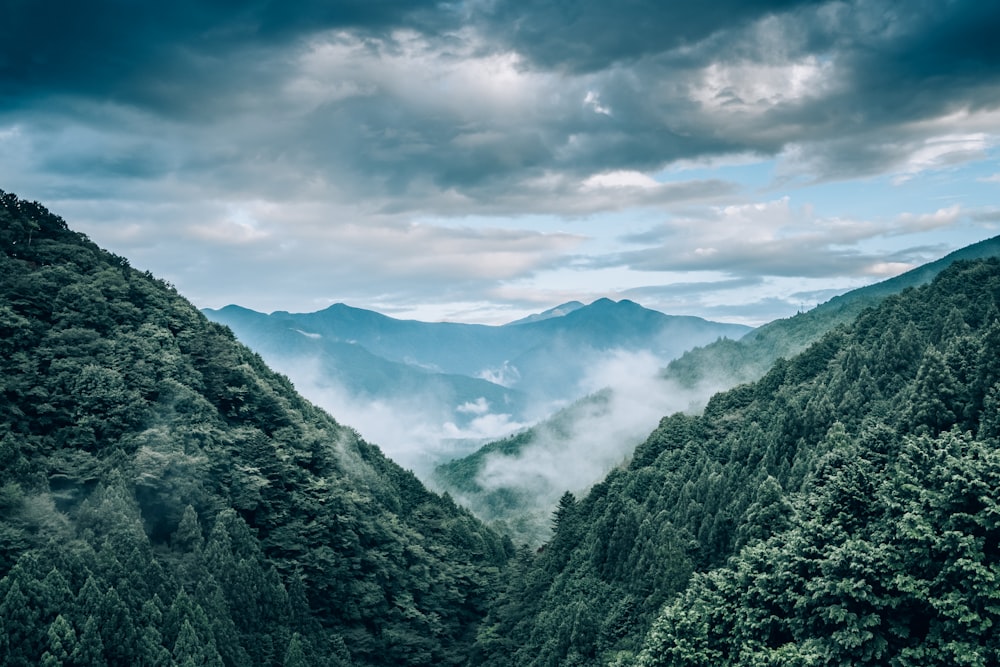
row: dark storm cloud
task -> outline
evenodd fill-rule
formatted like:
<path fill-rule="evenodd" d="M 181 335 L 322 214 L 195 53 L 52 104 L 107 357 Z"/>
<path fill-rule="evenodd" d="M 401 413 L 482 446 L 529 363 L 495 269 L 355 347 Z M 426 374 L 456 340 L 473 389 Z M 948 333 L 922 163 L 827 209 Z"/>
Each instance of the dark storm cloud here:
<path fill-rule="evenodd" d="M 589 74 L 612 118 L 578 136 L 578 165 L 590 165 L 599 158 L 637 169 L 649 169 L 678 160 L 746 151 L 766 155 L 789 153 L 788 170 L 794 177 L 812 180 L 841 179 L 907 169 L 907 159 L 921 152 L 927 139 L 949 130 L 920 125 L 949 114 L 996 109 L 1000 103 L 1000 7 L 997 3 L 928 1 L 909 3 L 863 0 L 848 2 L 701 3 L 498 3 L 494 12 L 494 35 L 526 56 L 531 67 Z M 931 167 L 983 157 L 983 152 L 956 150 Z M 815 68 L 814 78 L 796 83 L 796 70 Z M 706 86 L 706 72 L 710 74 L 724 79 L 717 87 Z M 710 95 L 695 102 L 692 91 Z"/>
<path fill-rule="evenodd" d="M 578 2 L 553 2 L 546 0 L 500 0 L 489 5 L 483 16 L 489 31 L 540 66 L 579 72 L 597 71 L 622 61 L 629 61 L 695 44 L 719 32 L 728 31 L 773 13 L 787 11 L 796 7 L 822 4 L 812 0 L 732 0 L 713 2 L 665 2 L 661 0 L 630 0 L 622 2 L 607 2 L 603 0 L 585 0 Z"/>
<path fill-rule="evenodd" d="M 81 122 L 80 106 L 67 95 L 148 110 L 147 129 L 159 120 L 214 123 L 215 142 L 191 141 L 199 155 L 182 162 L 184 169 L 244 177 L 249 160 L 297 172 L 292 180 L 324 178 L 362 196 L 406 197 L 456 192 L 479 204 L 550 173 L 581 179 L 604 170 L 654 171 L 677 160 L 745 153 L 787 156 L 785 178 L 845 178 L 902 169 L 934 131 L 918 124 L 952 111 L 995 108 L 1000 102 L 1000 40 L 990 38 L 1000 19 L 997 3 L 898 3 L 864 0 L 852 3 L 800 1 L 685 3 L 638 0 L 627 3 L 514 1 L 451 3 L 404 1 L 197 2 L 188 0 L 170 3 L 66 2 L 55 12 L 43 2 L 7 2 L 0 25 L 0 108 L 29 110 L 40 104 Z M 512 50 L 517 53 L 515 89 L 526 81 L 533 85 L 506 114 L 478 109 L 464 79 L 443 92 L 457 103 L 437 105 L 434 75 L 427 75 L 423 91 L 392 85 L 392 63 L 419 55 L 428 69 L 457 68 Z M 304 56 L 338 39 L 349 46 L 338 53 L 341 78 L 351 79 L 346 64 L 386 63 L 381 75 L 351 93 L 300 110 L 301 101 L 289 97 L 287 83 L 301 76 Z M 123 154 L 67 158 L 67 170 L 92 162 L 100 172 L 135 164 L 138 174 L 156 175 L 167 161 L 150 155 L 147 163 L 125 150 Z M 121 121 L 113 109 L 86 122 L 116 129 Z M 399 42 L 398 28 L 420 36 L 416 47 Z M 958 150 L 940 161 L 962 161 L 982 153 Z M 807 73 L 804 82 L 791 82 L 796 66 Z"/>
<path fill-rule="evenodd" d="M 810 147 L 790 162 L 789 170 L 813 179 L 858 177 L 907 169 L 906 160 L 921 153 L 930 139 L 953 132 L 963 119 L 947 124 L 947 118 L 997 109 L 1000 104 L 1000 41 L 994 38 L 1000 22 L 1000 6 L 995 3 L 929 1 L 912 3 L 860 2 L 849 5 L 830 5 L 799 25 L 815 38 L 804 46 L 833 64 L 834 84 L 821 94 L 794 106 L 775 106 L 761 119 L 779 129 L 782 143 Z M 984 151 L 959 145 L 934 163 L 918 166 L 937 167 L 985 157 Z M 749 140 L 762 131 L 760 126 L 750 126 Z M 786 32 L 795 29 L 796 23 L 785 18 Z"/>
<path fill-rule="evenodd" d="M 331 3 L 318 0 L 177 0 L 169 2 L 122 2 L 115 0 L 52 3 L 29 0 L 4 0 L 0 7 L 0 94 L 6 105 L 15 105 L 20 98 L 55 93 L 91 95 L 170 108 L 172 96 L 186 97 L 226 82 L 222 72 L 238 77 L 246 71 L 263 72 L 263 60 L 281 61 L 274 51 L 324 29 L 350 29 L 377 35 L 395 28 L 418 28 L 432 17 L 439 25 L 452 19 L 441 3 L 422 0 L 339 0 Z"/>

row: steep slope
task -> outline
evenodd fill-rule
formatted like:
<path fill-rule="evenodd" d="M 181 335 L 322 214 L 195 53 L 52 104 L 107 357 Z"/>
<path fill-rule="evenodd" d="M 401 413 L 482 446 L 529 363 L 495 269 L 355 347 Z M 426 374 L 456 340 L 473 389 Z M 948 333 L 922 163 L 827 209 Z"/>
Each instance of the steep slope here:
<path fill-rule="evenodd" d="M 669 364 L 664 377 L 680 382 L 687 387 L 695 387 L 703 383 L 716 384 L 721 378 L 730 386 L 757 379 L 765 373 L 778 358 L 797 354 L 834 327 L 851 321 L 866 308 L 876 305 L 888 296 L 898 293 L 909 287 L 916 287 L 927 283 L 956 261 L 1000 256 L 1000 235 L 955 251 L 938 260 L 921 266 L 890 279 L 848 292 L 810 310 L 792 317 L 773 321 L 750 332 L 738 341 L 722 340 L 688 351 Z"/>
<path fill-rule="evenodd" d="M 994 629 L 1000 621 L 1000 518 L 994 498 L 1000 474 L 997 410 L 1000 384 L 1000 260 L 953 263 L 929 285 L 889 297 L 848 326 L 837 327 L 791 360 L 777 362 L 760 380 L 712 397 L 701 416 L 666 416 L 626 467 L 614 471 L 579 501 L 566 493 L 554 515 L 555 533 L 540 554 L 521 553 L 506 592 L 499 598 L 478 637 L 478 665 L 634 664 L 659 665 L 838 664 L 994 664 L 1000 655 Z M 681 593 L 657 618 L 660 607 Z"/>
<path fill-rule="evenodd" d="M 209 322 L 167 284 L 131 269 L 126 259 L 104 252 L 39 205 L 0 192 L 0 528 L 0 664 L 336 665 L 463 664 L 510 545 L 450 501 L 428 492 L 416 478 L 301 397 L 223 327 Z"/>
<path fill-rule="evenodd" d="M 638 420 L 635 439 L 619 432 L 606 439 L 602 428 L 584 432 L 596 422 L 610 422 L 616 396 L 612 390 L 606 389 L 575 402 L 534 427 L 484 445 L 471 454 L 453 459 L 436 466 L 432 480 L 435 486 L 447 492 L 488 524 L 511 537 L 515 543 L 538 547 L 551 537 L 551 515 L 559 498 L 569 487 L 584 490 L 618 464 L 648 433 L 650 428 Z M 611 451 L 604 451 L 593 443 L 594 436 L 611 442 Z"/>

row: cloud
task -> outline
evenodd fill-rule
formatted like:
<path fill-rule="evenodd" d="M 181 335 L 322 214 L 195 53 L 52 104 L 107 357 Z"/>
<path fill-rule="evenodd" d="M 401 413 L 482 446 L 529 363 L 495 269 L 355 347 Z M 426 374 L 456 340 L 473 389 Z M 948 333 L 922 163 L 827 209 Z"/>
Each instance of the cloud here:
<path fill-rule="evenodd" d="M 702 293 L 709 291 L 715 291 L 758 286 L 762 279 L 755 277 L 753 278 L 734 278 L 709 281 L 696 281 L 651 285 L 627 289 L 622 292 L 623 296 L 645 301 L 650 300 Z"/>
<path fill-rule="evenodd" d="M 79 115 L 79 99 L 142 110 L 157 120 L 206 123 L 229 140 L 229 153 L 218 146 L 216 156 L 231 168 L 248 157 L 294 165 L 308 178 L 353 179 L 350 187 L 401 195 L 416 189 L 473 191 L 497 179 L 506 187 L 554 171 L 591 175 L 605 169 L 648 171 L 676 161 L 749 151 L 794 156 L 796 147 L 833 156 L 810 161 L 822 179 L 844 159 L 873 172 L 902 149 L 912 151 L 909 169 L 981 155 L 976 140 L 913 127 L 960 111 L 975 115 L 997 107 L 994 89 L 1000 55 L 982 26 L 995 24 L 998 12 L 988 4 L 925 2 L 905 13 L 881 2 L 730 2 L 682 9 L 668 3 L 638 2 L 619 8 L 589 1 L 565 7 L 548 3 L 471 2 L 463 9 L 419 2 L 253 3 L 236 12 L 225 4 L 182 1 L 157 11 L 141 5 L 122 7 L 104 0 L 83 10 L 67 6 L 57 14 L 20 2 L 2 29 L 0 69 L 11 108 L 40 103 Z M 866 151 L 875 133 L 910 124 L 911 137 L 890 135 Z M 127 170 L 126 147 L 108 158 Z M 163 151 L 133 148 L 133 160 Z"/>
<path fill-rule="evenodd" d="M 333 377 L 319 375 L 315 361 L 270 356 L 268 362 L 272 367 L 288 376 L 300 393 L 335 417 L 338 421 L 356 430 L 367 441 L 376 445 L 394 461 L 425 479 L 429 479 L 434 467 L 443 461 L 469 454 L 484 442 L 504 437 L 528 426 L 513 419 L 511 415 L 495 408 L 484 399 L 460 405 L 451 405 L 442 397 L 430 392 L 419 394 L 372 397 L 355 394 L 346 389 Z"/>
<path fill-rule="evenodd" d="M 961 205 L 955 205 L 927 214 L 901 214 L 890 222 L 875 223 L 870 221 L 817 217 L 811 206 L 793 208 L 788 197 L 768 202 L 717 207 L 700 220 L 680 218 L 666 222 L 643 233 L 625 237 L 628 241 L 656 245 L 605 257 L 595 261 L 608 265 L 626 265 L 636 270 L 671 272 L 685 271 L 714 272 L 745 279 L 764 276 L 809 277 L 831 277 L 847 275 L 885 275 L 884 252 L 864 253 L 857 248 L 859 242 L 880 237 L 909 234 L 952 226 L 962 217 Z"/>
<path fill-rule="evenodd" d="M 543 233 L 527 229 L 451 227 L 374 218 L 363 223 L 345 223 L 327 219 L 333 213 L 320 204 L 276 205 L 265 202 L 245 202 L 237 207 L 229 204 L 201 211 L 199 217 L 172 207 L 146 222 L 144 240 L 155 242 L 132 251 L 133 265 L 174 262 L 166 274 L 179 277 L 193 287 L 189 295 L 200 303 L 217 307 L 230 302 L 245 303 L 258 302 L 272 310 L 289 309 L 289 295 L 306 292 L 313 295 L 315 309 L 336 301 L 371 303 L 390 296 L 398 302 L 425 299 L 430 292 L 438 302 L 476 300 L 482 292 L 509 280 L 526 279 L 541 270 L 561 265 L 567 252 L 579 244 L 583 238 L 569 233 Z M 187 219 L 202 218 L 198 223 L 172 227 L 165 220 L 175 215 Z M 254 273 L 233 272 L 232 266 L 254 265 Z M 211 293 L 224 294 L 227 303 L 215 303 Z M 193 263 L 190 246 L 199 248 Z M 135 212 L 130 209 L 120 212 L 124 218 Z"/>
<path fill-rule="evenodd" d="M 463 3 L 257 0 L 241 4 L 181 0 L 164 6 L 97 0 L 84 6 L 14 2 L 0 26 L 0 186 L 43 201 L 112 249 L 167 277 L 204 306 L 243 299 L 257 308 L 288 307 L 288 290 L 321 307 L 327 297 L 400 308 L 410 303 L 462 302 L 475 309 L 514 284 L 562 267 L 716 271 L 732 276 L 882 276 L 895 265 L 858 245 L 873 238 L 939 228 L 932 212 L 914 206 L 912 219 L 849 220 L 785 210 L 716 166 L 748 157 L 774 165 L 768 194 L 827 182 L 883 178 L 901 188 L 927 174 L 945 174 L 993 155 L 1000 132 L 1000 49 L 992 32 L 1000 17 L 996 3 L 920 1 L 904 8 L 887 0 L 815 1 L 781 0 L 684 5 L 643 0 L 624 4 L 478 0 Z M 559 219 L 545 230 L 533 229 L 539 217 Z M 804 261 L 802 247 L 817 248 L 815 261 Z M 694 167 L 710 173 L 682 179 Z M 629 289 L 636 280 L 601 289 Z"/>
<path fill-rule="evenodd" d="M 588 91 L 584 100 L 584 105 L 592 110 L 596 113 L 611 116 L 612 114 L 610 109 L 602 104 L 600 99 L 600 95 L 592 91 Z"/>
<path fill-rule="evenodd" d="M 55 12 L 52 6 L 21 2 L 5 5 L 4 20 L 0 27 L 0 90 L 8 104 L 17 104 L 21 98 L 45 97 L 54 93 L 105 98 L 158 110 L 197 114 L 213 87 L 217 93 L 248 82 L 243 76 L 281 75 L 282 53 L 318 31 L 350 29 L 366 35 L 381 35 L 399 29 L 415 29 L 431 20 L 433 32 L 454 23 L 455 17 L 446 10 L 418 0 L 391 0 L 375 3 L 353 0 L 328 3 L 306 0 L 283 2 L 256 0 L 238 6 L 217 0 L 181 0 L 162 5 L 95 0 L 84 5 L 63 2 Z"/>
<path fill-rule="evenodd" d="M 1000 222 L 1000 208 L 992 207 L 987 207 L 972 212 L 972 218 L 978 222 L 995 223 Z"/>
<path fill-rule="evenodd" d="M 775 12 L 819 3 L 775 0 L 742 2 L 736 1 L 714 3 L 710 6 L 683 5 L 648 0 L 612 5 L 595 0 L 566 4 L 533 0 L 529 2 L 500 1 L 488 3 L 481 19 L 487 32 L 525 54 L 538 66 L 575 72 L 595 71 L 609 66 L 683 48 L 721 32 L 725 32 Z"/>

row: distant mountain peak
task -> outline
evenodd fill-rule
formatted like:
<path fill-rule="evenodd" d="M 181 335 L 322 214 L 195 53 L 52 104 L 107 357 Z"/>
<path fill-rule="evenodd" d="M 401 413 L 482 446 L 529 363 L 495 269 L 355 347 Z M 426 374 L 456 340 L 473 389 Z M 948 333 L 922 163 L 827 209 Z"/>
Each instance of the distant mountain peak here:
<path fill-rule="evenodd" d="M 623 299 L 616 301 L 607 297 L 603 297 L 593 301 L 588 308 L 638 308 L 648 310 L 640 304 L 628 299 Z"/>
<path fill-rule="evenodd" d="M 504 326 L 511 326 L 531 323 L 564 316 L 586 306 L 582 303 L 576 300 L 564 303 L 540 313 L 530 315 L 526 317 L 508 323 Z"/>

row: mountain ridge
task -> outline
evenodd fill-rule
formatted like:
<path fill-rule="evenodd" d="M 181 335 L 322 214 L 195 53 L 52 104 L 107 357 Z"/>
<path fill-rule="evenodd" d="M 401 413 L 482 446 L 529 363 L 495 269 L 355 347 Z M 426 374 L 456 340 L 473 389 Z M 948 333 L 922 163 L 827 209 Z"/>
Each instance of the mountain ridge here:
<path fill-rule="evenodd" d="M 279 664 L 355 666 L 466 664 L 477 626 L 513 546 L 446 497 L 436 495 L 374 446 L 305 399 L 223 326 L 210 321 L 166 283 L 130 267 L 127 259 L 105 252 L 40 205 L 0 193 L 0 533 L 0 664 L 210 665 L 232 667 Z"/>
<path fill-rule="evenodd" d="M 582 302 L 574 300 L 574 301 L 567 302 L 546 310 L 542 312 L 533 314 L 505 324 L 502 326 L 514 326 L 539 321 L 556 317 L 561 317 L 580 308 L 585 306 Z"/>
<path fill-rule="evenodd" d="M 618 303 L 605 298 L 563 314 L 513 326 L 422 322 L 395 318 L 338 303 L 315 313 L 294 314 L 280 311 L 267 315 L 238 306 L 203 311 L 209 318 L 231 327 L 240 339 L 261 354 L 274 367 L 285 373 L 308 395 L 339 405 L 336 411 L 358 415 L 354 426 L 370 433 L 397 459 L 407 455 L 406 463 L 426 473 L 439 458 L 468 452 L 453 450 L 456 442 L 469 449 L 479 442 L 510 433 L 593 390 L 589 377 L 620 350 L 651 353 L 649 364 L 659 366 L 694 345 L 727 336 L 741 336 L 750 328 L 685 316 L 669 316 L 624 299 Z M 419 446 L 403 431 L 386 428 L 384 415 L 352 398 L 383 404 L 424 438 Z M 369 354 L 370 364 L 356 362 Z"/>
<path fill-rule="evenodd" d="M 991 664 L 1000 653 L 997 637 L 1000 515 L 995 512 L 994 481 L 1000 478 L 1000 363 L 1000 258 L 954 261 L 928 284 L 888 296 L 843 326 L 834 327 L 799 354 L 779 361 L 760 379 L 714 395 L 700 414 L 668 414 L 629 459 L 580 497 L 565 492 L 554 509 L 552 537 L 534 554 L 524 551 L 479 635 L 477 663 L 486 667 L 513 667 L 520 664 L 637 665 L 644 667 L 769 664 Z"/>
<path fill-rule="evenodd" d="M 685 386 L 692 387 L 714 375 L 730 377 L 734 383 L 751 381 L 763 375 L 778 358 L 798 353 L 834 326 L 850 321 L 868 307 L 873 306 L 889 295 L 928 283 L 943 270 L 957 261 L 1000 256 L 1000 236 L 995 236 L 953 251 L 941 258 L 874 284 L 851 290 L 809 310 L 789 318 L 778 319 L 756 328 L 737 341 L 715 343 L 687 351 L 669 364 L 665 370 L 665 377 L 682 382 Z"/>

